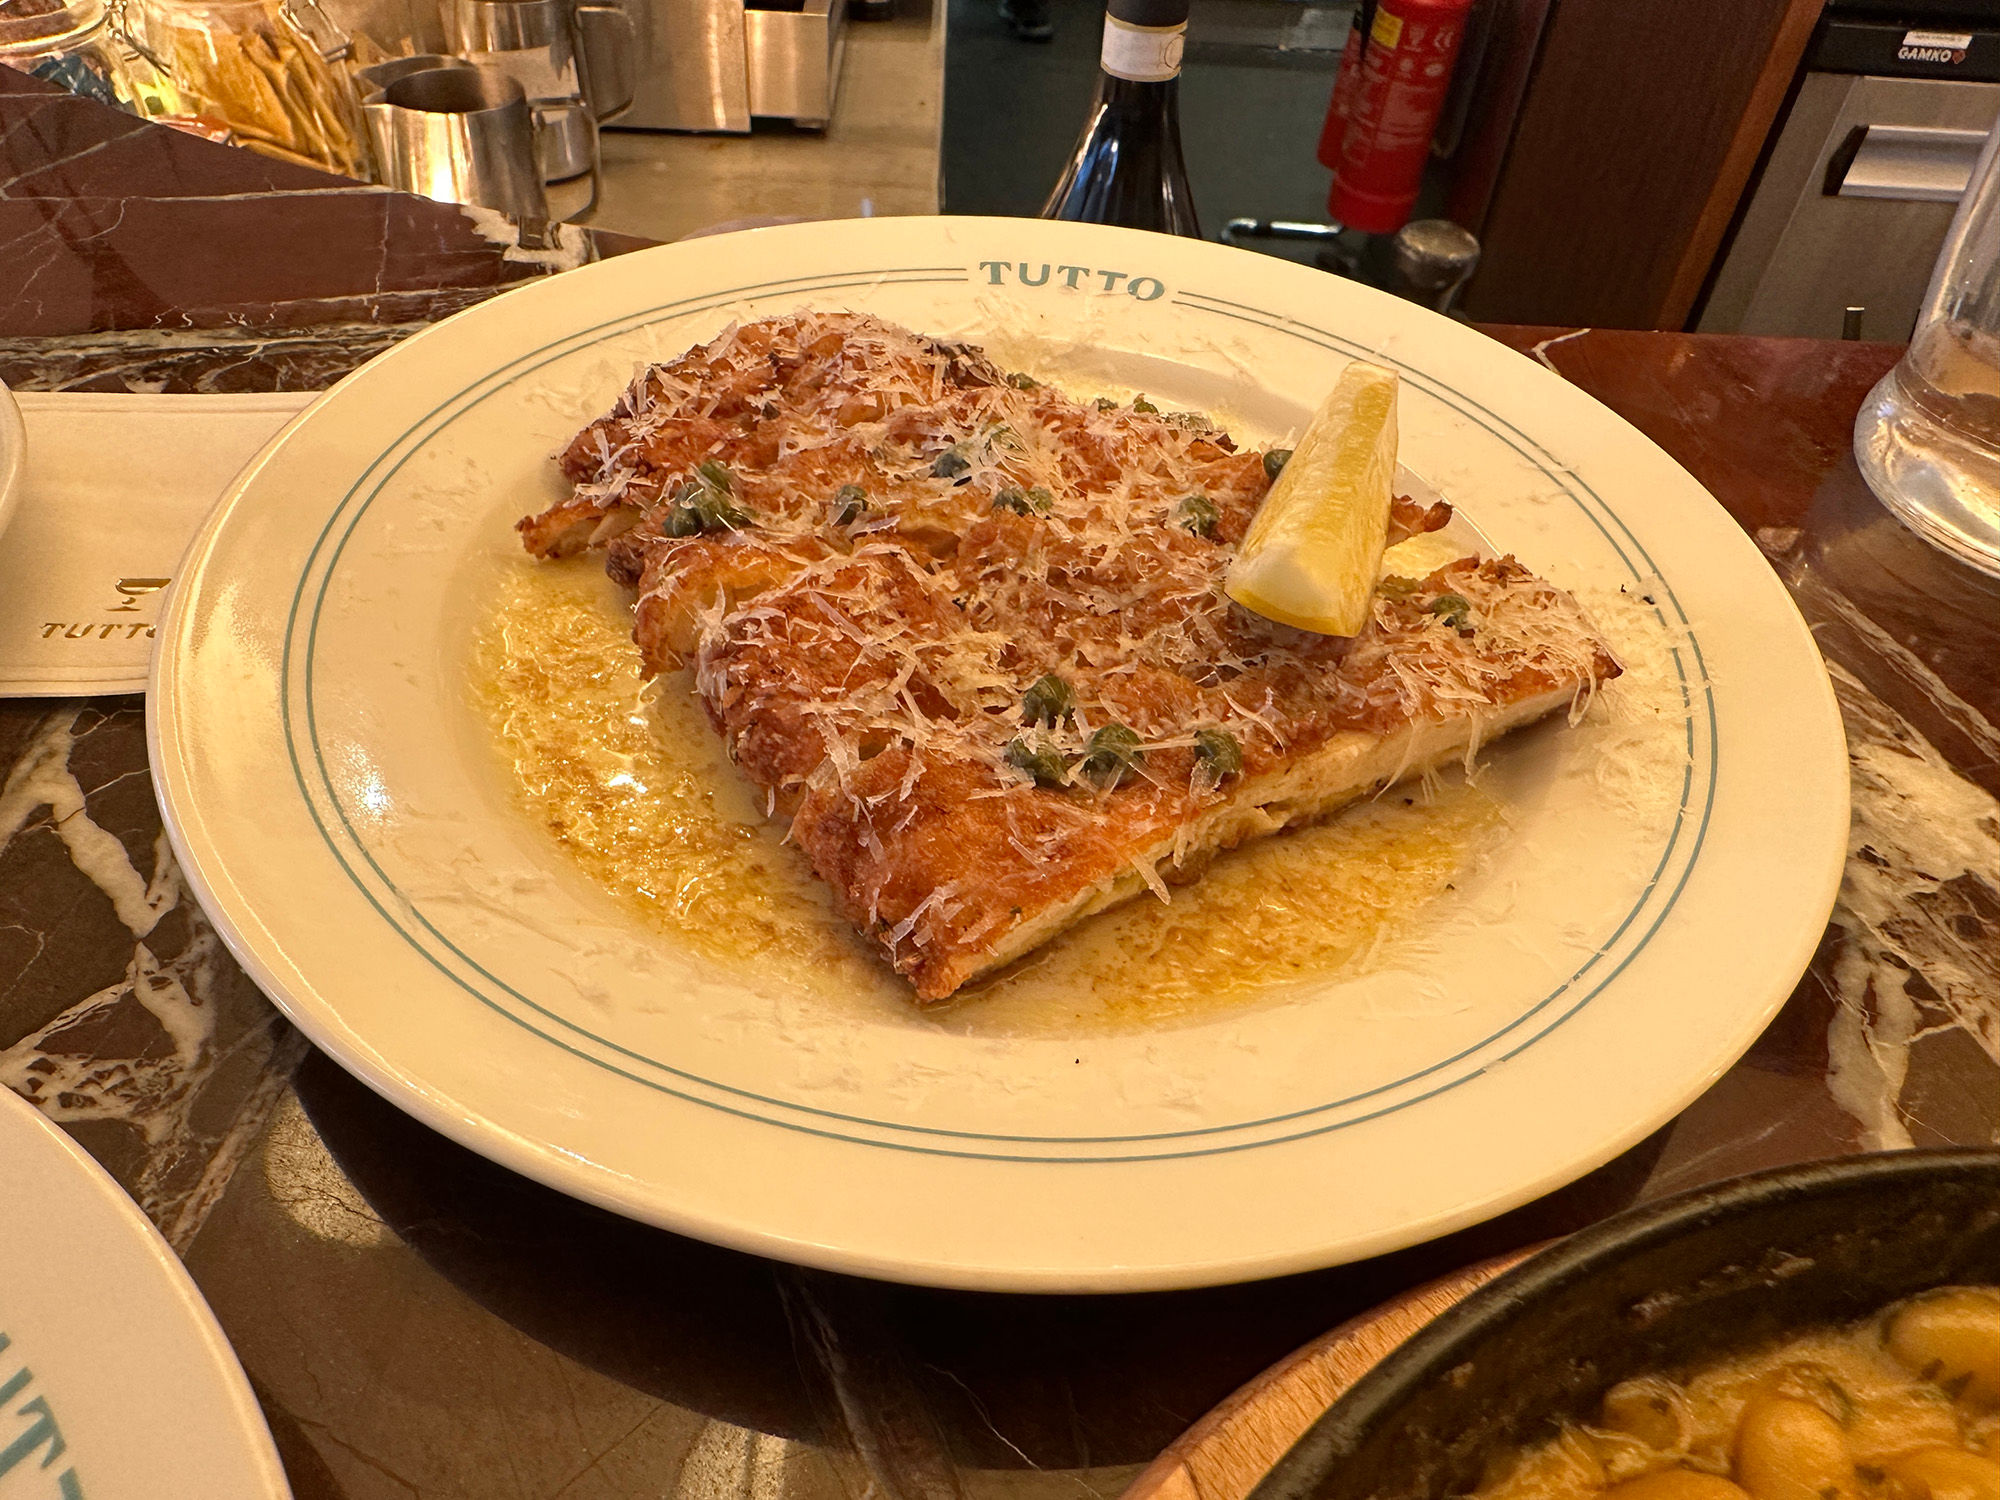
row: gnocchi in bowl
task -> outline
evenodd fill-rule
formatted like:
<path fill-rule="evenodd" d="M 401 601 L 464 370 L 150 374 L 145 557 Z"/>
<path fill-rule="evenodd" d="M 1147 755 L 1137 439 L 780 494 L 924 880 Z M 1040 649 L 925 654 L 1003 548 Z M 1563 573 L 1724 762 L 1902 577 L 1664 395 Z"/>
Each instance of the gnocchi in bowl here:
<path fill-rule="evenodd" d="M 2000 1287 L 1948 1287 L 1911 1297 L 1854 1326 L 1797 1333 L 1775 1344 L 1674 1377 L 1654 1373 L 1623 1380 L 1606 1391 L 1593 1420 L 1565 1421 L 1554 1439 L 1489 1455 L 1473 1500 L 1899 1500 L 2000 1500 L 2000 1334 Z"/>
<path fill-rule="evenodd" d="M 1335 1402 L 1257 1489 L 1257 1500 L 2000 1500 L 2000 1151 L 1947 1150 L 1856 1157 L 1756 1174 L 1627 1211 L 1529 1259 L 1429 1325 Z"/>

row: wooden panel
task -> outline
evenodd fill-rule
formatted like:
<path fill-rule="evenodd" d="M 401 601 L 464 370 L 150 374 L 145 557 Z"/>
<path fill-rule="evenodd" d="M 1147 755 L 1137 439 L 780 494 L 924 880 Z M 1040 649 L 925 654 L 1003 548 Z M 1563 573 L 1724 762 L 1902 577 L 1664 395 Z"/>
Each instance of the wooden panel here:
<path fill-rule="evenodd" d="M 1655 327 L 1684 328 L 1787 94 L 1824 0 L 1791 0 L 1779 18 L 1773 41 L 1706 199 L 1670 281 Z"/>
<path fill-rule="evenodd" d="M 1536 57 L 1552 0 L 1488 0 L 1488 36 L 1460 145 L 1450 160 L 1447 218 L 1481 235 Z"/>
<path fill-rule="evenodd" d="M 1682 327 L 1793 75 L 1822 0 L 1557 0 L 1482 235 L 1486 257 L 1464 300 L 1468 315 L 1483 320 L 1641 328 Z"/>

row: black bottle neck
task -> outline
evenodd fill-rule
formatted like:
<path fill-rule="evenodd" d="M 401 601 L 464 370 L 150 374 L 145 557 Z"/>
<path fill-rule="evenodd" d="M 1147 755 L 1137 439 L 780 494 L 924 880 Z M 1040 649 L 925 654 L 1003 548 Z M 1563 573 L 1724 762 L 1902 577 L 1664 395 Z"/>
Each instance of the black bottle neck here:
<path fill-rule="evenodd" d="M 1047 217 L 1106 223 L 1199 237 L 1200 231 L 1192 208 L 1179 136 L 1178 81 L 1187 0 L 1113 0 L 1107 11 L 1096 97 L 1068 166 L 1042 213 Z"/>
<path fill-rule="evenodd" d="M 1106 12 L 1113 20 L 1147 28 L 1183 27 L 1187 24 L 1190 12 L 1190 0 L 1107 0 Z"/>

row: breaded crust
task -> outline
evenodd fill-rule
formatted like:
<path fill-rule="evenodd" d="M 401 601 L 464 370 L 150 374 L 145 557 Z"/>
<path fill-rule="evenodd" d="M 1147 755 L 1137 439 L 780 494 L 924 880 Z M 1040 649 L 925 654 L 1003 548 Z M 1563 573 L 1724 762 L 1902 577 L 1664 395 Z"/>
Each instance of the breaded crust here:
<path fill-rule="evenodd" d="M 1350 641 L 1295 631 L 1245 611 L 1222 594 L 1223 571 L 1270 483 L 1266 463 L 1199 415 L 1087 400 L 997 370 L 974 348 L 937 342 L 861 315 L 804 313 L 738 328 L 640 377 L 614 412 L 582 431 L 561 457 L 575 495 L 520 525 L 525 544 L 540 556 L 602 546 L 612 575 L 636 589 L 635 634 L 649 672 L 691 664 L 711 721 L 853 922 L 932 1002 L 1109 904 L 1195 876 L 1216 852 L 1317 816 L 1590 694 L 1620 668 L 1573 600 L 1509 559 L 1458 562 L 1423 579 L 1385 579 L 1368 626 Z M 1391 539 L 1445 525 L 1450 508 L 1396 502 Z"/>

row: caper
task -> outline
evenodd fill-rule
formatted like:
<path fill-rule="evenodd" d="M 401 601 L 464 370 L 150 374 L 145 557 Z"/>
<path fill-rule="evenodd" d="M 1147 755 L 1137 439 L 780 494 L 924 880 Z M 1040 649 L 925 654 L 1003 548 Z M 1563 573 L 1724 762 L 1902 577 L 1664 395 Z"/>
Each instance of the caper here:
<path fill-rule="evenodd" d="M 1052 725 L 1067 720 L 1073 715 L 1075 703 L 1073 691 L 1065 680 L 1054 674 L 1046 674 L 1029 687 L 1022 699 L 1022 713 L 1026 723 Z"/>
<path fill-rule="evenodd" d="M 704 481 L 709 477 L 704 473 L 702 482 L 689 482 L 676 491 L 662 529 L 668 537 L 687 537 L 710 531 L 739 529 L 754 522 L 752 514 L 729 499 L 727 493 Z"/>
<path fill-rule="evenodd" d="M 1038 485 L 1025 491 L 1011 486 L 996 492 L 990 508 L 994 510 L 1009 510 L 1022 516 L 1047 514 L 1053 503 L 1053 495 L 1045 488 Z"/>
<path fill-rule="evenodd" d="M 697 467 L 697 473 L 703 482 L 715 490 L 725 495 L 733 492 L 733 480 L 728 468 L 716 459 L 705 459 Z"/>
<path fill-rule="evenodd" d="M 1083 761 L 1083 770 L 1105 789 L 1115 788 L 1126 772 L 1145 759 L 1138 734 L 1124 724 L 1110 723 L 1094 732 L 1087 744 Z"/>
<path fill-rule="evenodd" d="M 1293 449 L 1274 448 L 1265 452 L 1263 456 L 1263 467 L 1268 480 L 1275 480 L 1292 456 Z"/>
<path fill-rule="evenodd" d="M 1210 786 L 1215 785 L 1230 776 L 1240 774 L 1243 768 L 1243 758 L 1240 742 L 1226 730 L 1211 728 L 1196 731 L 1194 749 L 1198 764 Z"/>
<path fill-rule="evenodd" d="M 1039 787 L 1060 787 L 1067 784 L 1067 772 L 1061 755 L 1054 747 L 1044 742 L 1031 743 L 1028 739 L 1018 737 L 1009 741 L 1003 753 L 1005 763 L 1028 776 Z"/>
<path fill-rule="evenodd" d="M 1463 596 L 1453 593 L 1445 593 L 1433 599 L 1429 607 L 1431 613 L 1441 618 L 1445 623 L 1462 632 L 1467 632 L 1471 629 L 1470 620 L 1470 604 Z"/>
<path fill-rule="evenodd" d="M 1158 415 L 1160 410 L 1155 404 L 1148 400 L 1142 393 L 1133 400 L 1131 409 L 1137 414 Z"/>
<path fill-rule="evenodd" d="M 1100 412 L 1109 412 L 1117 409 L 1117 402 L 1109 398 L 1099 397 L 1094 402 L 1095 408 Z"/>
<path fill-rule="evenodd" d="M 1219 518 L 1219 510 L 1207 496 L 1198 493 L 1185 496 L 1178 504 L 1174 512 L 1177 523 L 1196 535 L 1206 538 L 1213 538 Z"/>
<path fill-rule="evenodd" d="M 1040 383 L 1030 376 L 1021 372 L 1015 372 L 1005 376 L 1005 383 L 1018 390 L 1027 391 L 1038 389 Z"/>
<path fill-rule="evenodd" d="M 931 476 L 941 478 L 954 478 L 966 474 L 971 469 L 971 462 L 957 447 L 951 447 L 940 453 L 934 460 L 930 470 Z"/>
<path fill-rule="evenodd" d="M 750 513 L 717 491 L 707 489 L 695 504 L 708 530 L 740 529 L 751 524 L 754 518 Z"/>
<path fill-rule="evenodd" d="M 850 483 L 840 486 L 832 496 L 830 503 L 834 511 L 836 524 L 843 527 L 852 525 L 868 512 L 869 507 L 865 492 L 859 485 Z"/>
<path fill-rule="evenodd" d="M 1418 592 L 1421 586 L 1418 580 L 1398 575 L 1385 575 L 1378 580 L 1377 589 L 1384 596 L 1394 599 L 1406 599 Z"/>

